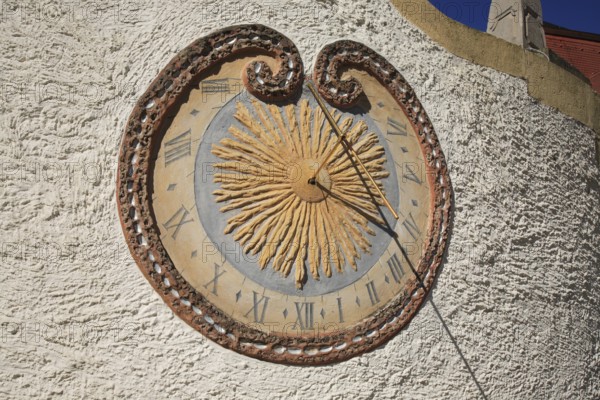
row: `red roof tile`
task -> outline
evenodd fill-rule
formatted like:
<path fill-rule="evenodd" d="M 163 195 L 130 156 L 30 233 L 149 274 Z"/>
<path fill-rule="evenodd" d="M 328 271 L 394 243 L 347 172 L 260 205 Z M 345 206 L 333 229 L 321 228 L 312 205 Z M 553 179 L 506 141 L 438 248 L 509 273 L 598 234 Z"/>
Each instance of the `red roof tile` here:
<path fill-rule="evenodd" d="M 562 36 L 556 34 L 547 32 L 546 37 L 547 47 L 585 75 L 590 80 L 591 84 L 595 91 L 600 92 L 600 42 L 586 39 Z"/>

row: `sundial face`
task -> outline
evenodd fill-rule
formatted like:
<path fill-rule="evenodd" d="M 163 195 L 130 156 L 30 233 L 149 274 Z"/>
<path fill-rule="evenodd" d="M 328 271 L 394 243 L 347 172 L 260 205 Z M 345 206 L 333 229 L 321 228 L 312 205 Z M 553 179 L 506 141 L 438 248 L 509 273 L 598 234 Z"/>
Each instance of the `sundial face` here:
<path fill-rule="evenodd" d="M 380 210 L 342 147 L 335 149 L 337 139 L 308 89 L 304 88 L 300 98 L 292 104 L 269 105 L 243 93 L 224 104 L 205 130 L 195 157 L 195 202 L 201 225 L 213 245 L 217 246 L 230 265 L 262 287 L 293 296 L 319 296 L 344 289 L 361 278 L 384 254 L 390 245 L 392 236 L 386 231 L 395 226 L 396 221 L 387 210 Z M 352 112 L 336 113 L 342 127 L 349 126 L 349 139 L 359 151 L 359 156 L 366 160 L 370 173 L 375 174 L 397 210 L 399 199 L 396 169 L 386 155 L 391 155 L 387 141 L 372 118 L 357 107 Z M 324 158 L 333 149 L 332 161 L 319 172 L 318 185 L 309 183 Z M 237 249 L 233 253 L 224 249 Z"/>
<path fill-rule="evenodd" d="M 430 122 L 408 84 L 388 62 L 364 45 L 348 41 L 332 43 L 320 52 L 312 78 L 304 78 L 301 60 L 292 42 L 269 28 L 254 25 L 228 28 L 190 45 L 166 67 L 135 108 L 125 133 L 119 167 L 119 206 L 125 234 L 140 268 L 172 309 L 186 322 L 225 347 L 263 360 L 299 364 L 321 364 L 346 359 L 383 343 L 409 322 L 424 298 L 442 258 L 447 238 L 451 190 L 444 159 Z"/>

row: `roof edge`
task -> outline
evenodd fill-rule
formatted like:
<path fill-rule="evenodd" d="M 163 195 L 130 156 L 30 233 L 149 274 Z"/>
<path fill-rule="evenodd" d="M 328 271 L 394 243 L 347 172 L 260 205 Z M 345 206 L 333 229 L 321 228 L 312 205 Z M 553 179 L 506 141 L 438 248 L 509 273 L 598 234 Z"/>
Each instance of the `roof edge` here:
<path fill-rule="evenodd" d="M 571 38 L 587 40 L 596 42 L 600 42 L 600 35 L 592 33 L 584 32 L 577 31 L 562 27 L 561 26 L 544 21 L 543 28 L 546 34 L 557 36 L 567 37 Z"/>

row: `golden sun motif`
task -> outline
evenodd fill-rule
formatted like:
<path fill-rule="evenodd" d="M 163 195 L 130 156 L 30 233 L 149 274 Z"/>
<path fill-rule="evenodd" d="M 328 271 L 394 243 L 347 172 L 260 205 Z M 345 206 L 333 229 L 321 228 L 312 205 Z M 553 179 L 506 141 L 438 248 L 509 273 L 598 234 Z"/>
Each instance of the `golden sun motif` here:
<path fill-rule="evenodd" d="M 244 246 L 244 252 L 259 256 L 258 263 L 262 270 L 271 262 L 274 269 L 287 277 L 294 266 L 296 287 L 301 288 L 306 280 L 306 272 L 309 268 L 314 279 L 319 280 L 319 269 L 328 277 L 332 277 L 332 265 L 341 273 L 348 263 L 355 271 L 362 252 L 370 253 L 371 243 L 365 234 L 376 235 L 369 222 L 384 224 L 377 207 L 380 202 L 372 185 L 363 175 L 342 145 L 336 146 L 338 141 L 320 108 L 313 109 L 306 100 L 301 100 L 298 107 L 290 104 L 282 108 L 252 100 L 252 112 L 241 102 L 237 102 L 235 117 L 242 127 L 231 125 L 228 130 L 232 137 L 223 139 L 212 147 L 212 153 L 225 161 L 216 165 L 220 170 L 213 179 L 221 186 L 214 193 L 217 202 L 227 202 L 220 212 L 237 211 L 236 215 L 228 219 L 225 234 L 234 233 L 234 239 Z M 375 133 L 367 132 L 367 124 L 361 120 L 356 123 L 350 116 L 340 122 L 341 114 L 333 113 L 335 120 L 377 184 L 383 190 L 381 180 L 390 174 L 384 168 L 386 154 Z M 314 178 L 320 164 L 335 147 L 336 151 Z"/>

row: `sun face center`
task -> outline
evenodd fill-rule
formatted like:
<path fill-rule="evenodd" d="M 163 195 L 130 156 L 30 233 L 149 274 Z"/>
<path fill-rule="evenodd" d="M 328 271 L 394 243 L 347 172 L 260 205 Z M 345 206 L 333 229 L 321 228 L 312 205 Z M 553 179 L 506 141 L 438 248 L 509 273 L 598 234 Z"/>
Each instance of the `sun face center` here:
<path fill-rule="evenodd" d="M 313 159 L 305 159 L 292 163 L 289 169 L 288 178 L 293 191 L 302 199 L 308 202 L 318 202 L 322 201 L 329 195 L 332 184 L 331 178 L 325 167 L 323 167 L 315 178 L 315 173 L 319 168 L 319 163 Z"/>

